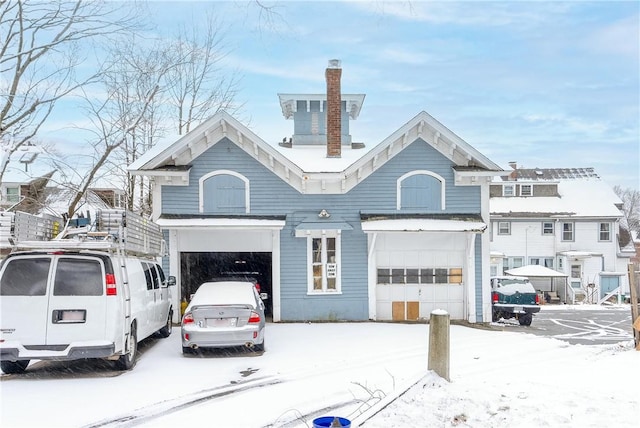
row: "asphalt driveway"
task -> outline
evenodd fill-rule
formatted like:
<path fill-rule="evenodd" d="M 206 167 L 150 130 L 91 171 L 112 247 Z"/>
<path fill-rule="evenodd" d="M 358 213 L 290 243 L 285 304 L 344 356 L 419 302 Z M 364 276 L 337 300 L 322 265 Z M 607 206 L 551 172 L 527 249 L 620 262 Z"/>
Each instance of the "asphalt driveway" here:
<path fill-rule="evenodd" d="M 540 312 L 534 316 L 531 326 L 527 327 L 521 326 L 514 320 L 504 320 L 499 322 L 491 323 L 491 328 L 509 331 L 519 331 L 540 336 L 550 337 L 565 341 L 572 344 L 610 344 L 633 339 L 631 316 L 631 310 L 629 305 L 613 305 L 609 306 L 589 305 L 543 305 Z"/>

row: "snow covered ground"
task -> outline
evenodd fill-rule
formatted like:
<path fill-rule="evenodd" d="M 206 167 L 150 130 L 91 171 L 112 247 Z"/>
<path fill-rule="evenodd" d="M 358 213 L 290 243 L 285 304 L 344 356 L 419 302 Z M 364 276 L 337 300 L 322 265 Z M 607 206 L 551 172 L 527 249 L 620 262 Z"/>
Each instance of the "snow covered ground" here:
<path fill-rule="evenodd" d="M 634 350 L 632 340 L 610 345 L 572 345 L 558 340 L 526 334 L 526 327 L 515 327 L 506 332 L 451 325 L 451 344 L 450 383 L 427 370 L 429 326 L 424 324 L 348 323 L 296 324 L 268 324 L 267 329 L 267 350 L 262 356 L 244 352 L 215 352 L 193 357 L 182 357 L 178 328 L 169 339 L 153 339 L 144 344 L 137 366 L 130 372 L 120 373 L 85 362 L 34 364 L 20 377 L 3 375 L 0 384 L 0 426 L 5 427 L 113 427 L 138 426 L 153 427 L 201 425 L 221 427 L 313 427 L 313 419 L 323 416 L 339 416 L 349 419 L 354 427 L 582 427 L 637 426 L 640 416 L 640 352 Z"/>

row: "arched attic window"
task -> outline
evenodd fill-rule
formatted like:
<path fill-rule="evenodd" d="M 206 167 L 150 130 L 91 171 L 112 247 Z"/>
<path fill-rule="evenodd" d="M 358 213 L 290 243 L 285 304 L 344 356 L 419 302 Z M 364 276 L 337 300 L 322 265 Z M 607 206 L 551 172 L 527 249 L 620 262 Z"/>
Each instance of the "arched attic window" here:
<path fill-rule="evenodd" d="M 422 210 L 436 211 L 445 209 L 445 181 L 443 177 L 430 171 L 422 170 L 417 170 L 405 174 L 397 180 L 397 210 Z"/>
<path fill-rule="evenodd" d="M 208 173 L 199 179 L 199 186 L 200 212 L 211 214 L 237 214 L 250 212 L 250 191 L 249 180 L 242 175 L 236 172 L 228 170 L 219 170 Z"/>

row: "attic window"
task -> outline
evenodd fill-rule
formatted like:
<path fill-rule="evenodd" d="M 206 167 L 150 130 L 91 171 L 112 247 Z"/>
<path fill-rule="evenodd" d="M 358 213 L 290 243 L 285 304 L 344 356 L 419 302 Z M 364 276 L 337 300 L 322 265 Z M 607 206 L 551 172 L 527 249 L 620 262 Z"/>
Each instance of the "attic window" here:
<path fill-rule="evenodd" d="M 400 177 L 397 181 L 397 209 L 410 210 L 422 210 L 439 211 L 445 209 L 445 179 L 439 175 L 429 171 L 421 170 L 417 170 L 408 173 Z"/>
<path fill-rule="evenodd" d="M 503 188 L 503 196 L 506 197 L 510 197 L 514 196 L 514 185 L 512 184 L 508 185 L 504 185 Z"/>
<path fill-rule="evenodd" d="M 532 196 L 532 185 L 530 184 L 524 184 L 520 186 L 520 196 Z"/>

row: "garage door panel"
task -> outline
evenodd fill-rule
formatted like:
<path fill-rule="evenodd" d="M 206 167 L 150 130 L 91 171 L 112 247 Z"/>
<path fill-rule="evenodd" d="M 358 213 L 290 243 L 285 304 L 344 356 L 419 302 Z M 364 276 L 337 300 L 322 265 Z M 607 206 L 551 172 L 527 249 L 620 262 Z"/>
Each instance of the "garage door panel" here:
<path fill-rule="evenodd" d="M 451 300 L 462 301 L 464 297 L 464 291 L 462 285 L 452 285 L 448 287 L 449 289 L 449 299 Z"/>
<path fill-rule="evenodd" d="M 382 320 L 391 320 L 392 318 L 392 307 L 391 302 L 387 301 L 384 302 L 378 301 L 376 305 L 376 309 L 377 319 Z"/>
<path fill-rule="evenodd" d="M 435 288 L 434 296 L 434 300 L 439 301 L 446 301 L 450 300 L 450 296 L 449 292 L 450 286 L 445 285 L 441 285 Z"/>
<path fill-rule="evenodd" d="M 391 290 L 390 295 L 391 293 L 390 300 L 394 301 L 405 300 L 405 293 L 404 286 L 396 285 L 391 285 L 390 288 Z"/>
<path fill-rule="evenodd" d="M 420 301 L 423 302 L 427 302 L 432 301 L 434 300 L 435 292 L 435 287 L 432 285 L 422 285 L 421 288 L 421 292 Z"/>
<path fill-rule="evenodd" d="M 411 301 L 416 301 L 420 300 L 421 290 L 420 286 L 414 285 L 409 285 L 405 286 L 405 296 L 406 300 Z"/>
<path fill-rule="evenodd" d="M 379 301 L 390 301 L 391 299 L 391 289 L 389 285 L 378 285 L 376 288 L 377 297 Z"/>
<path fill-rule="evenodd" d="M 451 319 L 463 319 L 464 315 L 463 313 L 462 306 L 460 305 L 456 305 L 450 304 L 448 308 L 448 310 Z"/>
<path fill-rule="evenodd" d="M 397 321 L 402 321 L 406 319 L 405 305 L 405 301 L 396 301 L 392 302 L 392 320 Z"/>
<path fill-rule="evenodd" d="M 431 312 L 432 312 L 438 308 L 435 303 L 431 302 L 421 302 L 420 305 L 420 317 L 424 319 L 429 319 L 430 317 Z"/>

